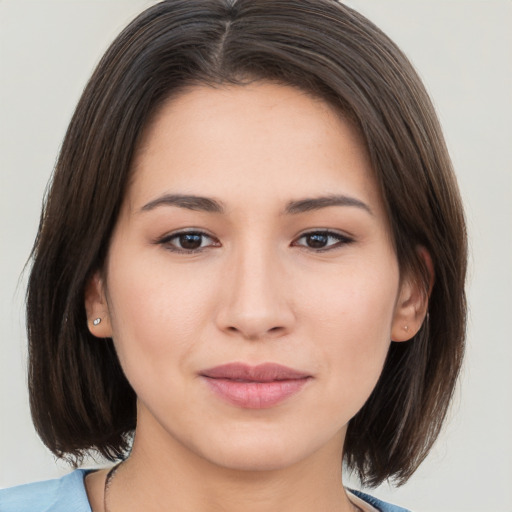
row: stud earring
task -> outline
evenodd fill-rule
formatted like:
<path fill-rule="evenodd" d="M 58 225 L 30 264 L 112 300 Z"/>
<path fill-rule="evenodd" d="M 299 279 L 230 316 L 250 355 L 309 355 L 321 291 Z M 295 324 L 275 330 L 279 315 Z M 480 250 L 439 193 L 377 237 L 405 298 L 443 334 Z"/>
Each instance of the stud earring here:
<path fill-rule="evenodd" d="M 407 332 L 409 330 L 409 326 L 407 325 L 406 325 L 402 328 Z"/>
<path fill-rule="evenodd" d="M 96 326 L 100 324 L 101 322 L 101 318 L 97 317 L 99 318 L 94 319 L 93 321 L 93 325 Z"/>

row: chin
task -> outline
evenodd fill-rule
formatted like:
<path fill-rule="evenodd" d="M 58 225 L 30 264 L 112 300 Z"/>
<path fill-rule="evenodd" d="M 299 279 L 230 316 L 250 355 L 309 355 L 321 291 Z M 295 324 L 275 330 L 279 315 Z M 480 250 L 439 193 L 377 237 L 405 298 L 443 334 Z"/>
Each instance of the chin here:
<path fill-rule="evenodd" d="M 300 439 L 295 437 L 288 432 L 280 430 L 263 436 L 261 432 L 256 435 L 250 436 L 243 432 L 238 433 L 231 433 L 222 437 L 222 441 L 210 439 L 208 444 L 203 446 L 201 456 L 211 463 L 229 470 L 242 471 L 278 471 L 292 466 L 309 457 L 315 452 L 319 450 L 323 443 L 312 443 L 310 439 Z"/>
<path fill-rule="evenodd" d="M 227 453 L 224 451 L 209 461 L 219 466 L 229 470 L 244 472 L 278 471 L 291 466 L 301 460 L 301 457 L 289 451 L 284 451 L 284 453 L 276 452 L 275 448 L 269 447 L 249 447 L 243 450 L 231 450 Z"/>

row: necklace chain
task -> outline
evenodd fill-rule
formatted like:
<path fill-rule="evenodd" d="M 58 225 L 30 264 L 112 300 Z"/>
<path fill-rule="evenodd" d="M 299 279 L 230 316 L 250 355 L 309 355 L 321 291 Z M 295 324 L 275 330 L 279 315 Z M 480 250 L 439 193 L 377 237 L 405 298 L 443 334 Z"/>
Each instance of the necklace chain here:
<path fill-rule="evenodd" d="M 116 473 L 123 461 L 122 461 L 111 468 L 108 473 L 105 480 L 104 491 L 104 497 L 103 504 L 104 512 L 110 512 L 110 511 L 107 505 L 107 499 L 111 484 Z M 351 503 L 354 508 L 354 512 L 363 512 L 360 507 L 353 503 Z"/>
<path fill-rule="evenodd" d="M 104 491 L 104 495 L 103 506 L 104 512 L 110 512 L 110 511 L 107 505 L 107 499 L 109 491 L 113 478 L 123 461 L 116 465 L 111 468 L 108 473 L 105 480 Z"/>

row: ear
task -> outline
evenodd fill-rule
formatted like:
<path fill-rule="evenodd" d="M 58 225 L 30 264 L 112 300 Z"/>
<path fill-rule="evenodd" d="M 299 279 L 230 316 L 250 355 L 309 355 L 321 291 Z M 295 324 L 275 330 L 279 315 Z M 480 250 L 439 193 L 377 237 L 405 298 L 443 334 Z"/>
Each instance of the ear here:
<path fill-rule="evenodd" d="M 106 298 L 104 282 L 102 276 L 98 270 L 88 282 L 85 289 L 85 306 L 87 317 L 87 322 L 89 330 L 95 337 L 103 338 L 112 337 L 112 331 L 108 306 Z"/>
<path fill-rule="evenodd" d="M 391 335 L 391 340 L 397 342 L 407 341 L 414 337 L 420 329 L 427 314 L 429 297 L 433 287 L 434 281 L 434 269 L 432 259 L 427 250 L 423 247 L 417 247 L 418 256 L 423 262 L 428 273 L 429 280 L 427 291 L 424 282 L 416 276 L 406 276 L 403 280 L 395 310 L 392 326 Z"/>

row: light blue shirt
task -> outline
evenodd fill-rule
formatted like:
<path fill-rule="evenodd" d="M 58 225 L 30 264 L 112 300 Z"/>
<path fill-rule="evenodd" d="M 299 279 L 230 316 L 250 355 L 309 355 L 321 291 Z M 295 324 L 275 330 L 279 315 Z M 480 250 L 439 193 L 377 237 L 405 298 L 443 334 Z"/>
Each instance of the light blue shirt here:
<path fill-rule="evenodd" d="M 85 489 L 84 476 L 90 471 L 79 469 L 59 479 L 50 480 L 22 485 L 6 489 L 0 491 L 0 512 L 92 512 Z M 405 509 L 382 501 L 356 490 L 350 490 L 356 495 L 382 512 L 410 512 Z"/>
<path fill-rule="evenodd" d="M 6 489 L 0 491 L 0 512 L 92 512 L 85 488 L 84 478 L 87 473 L 87 470 L 76 470 L 62 478 L 26 484 Z"/>

